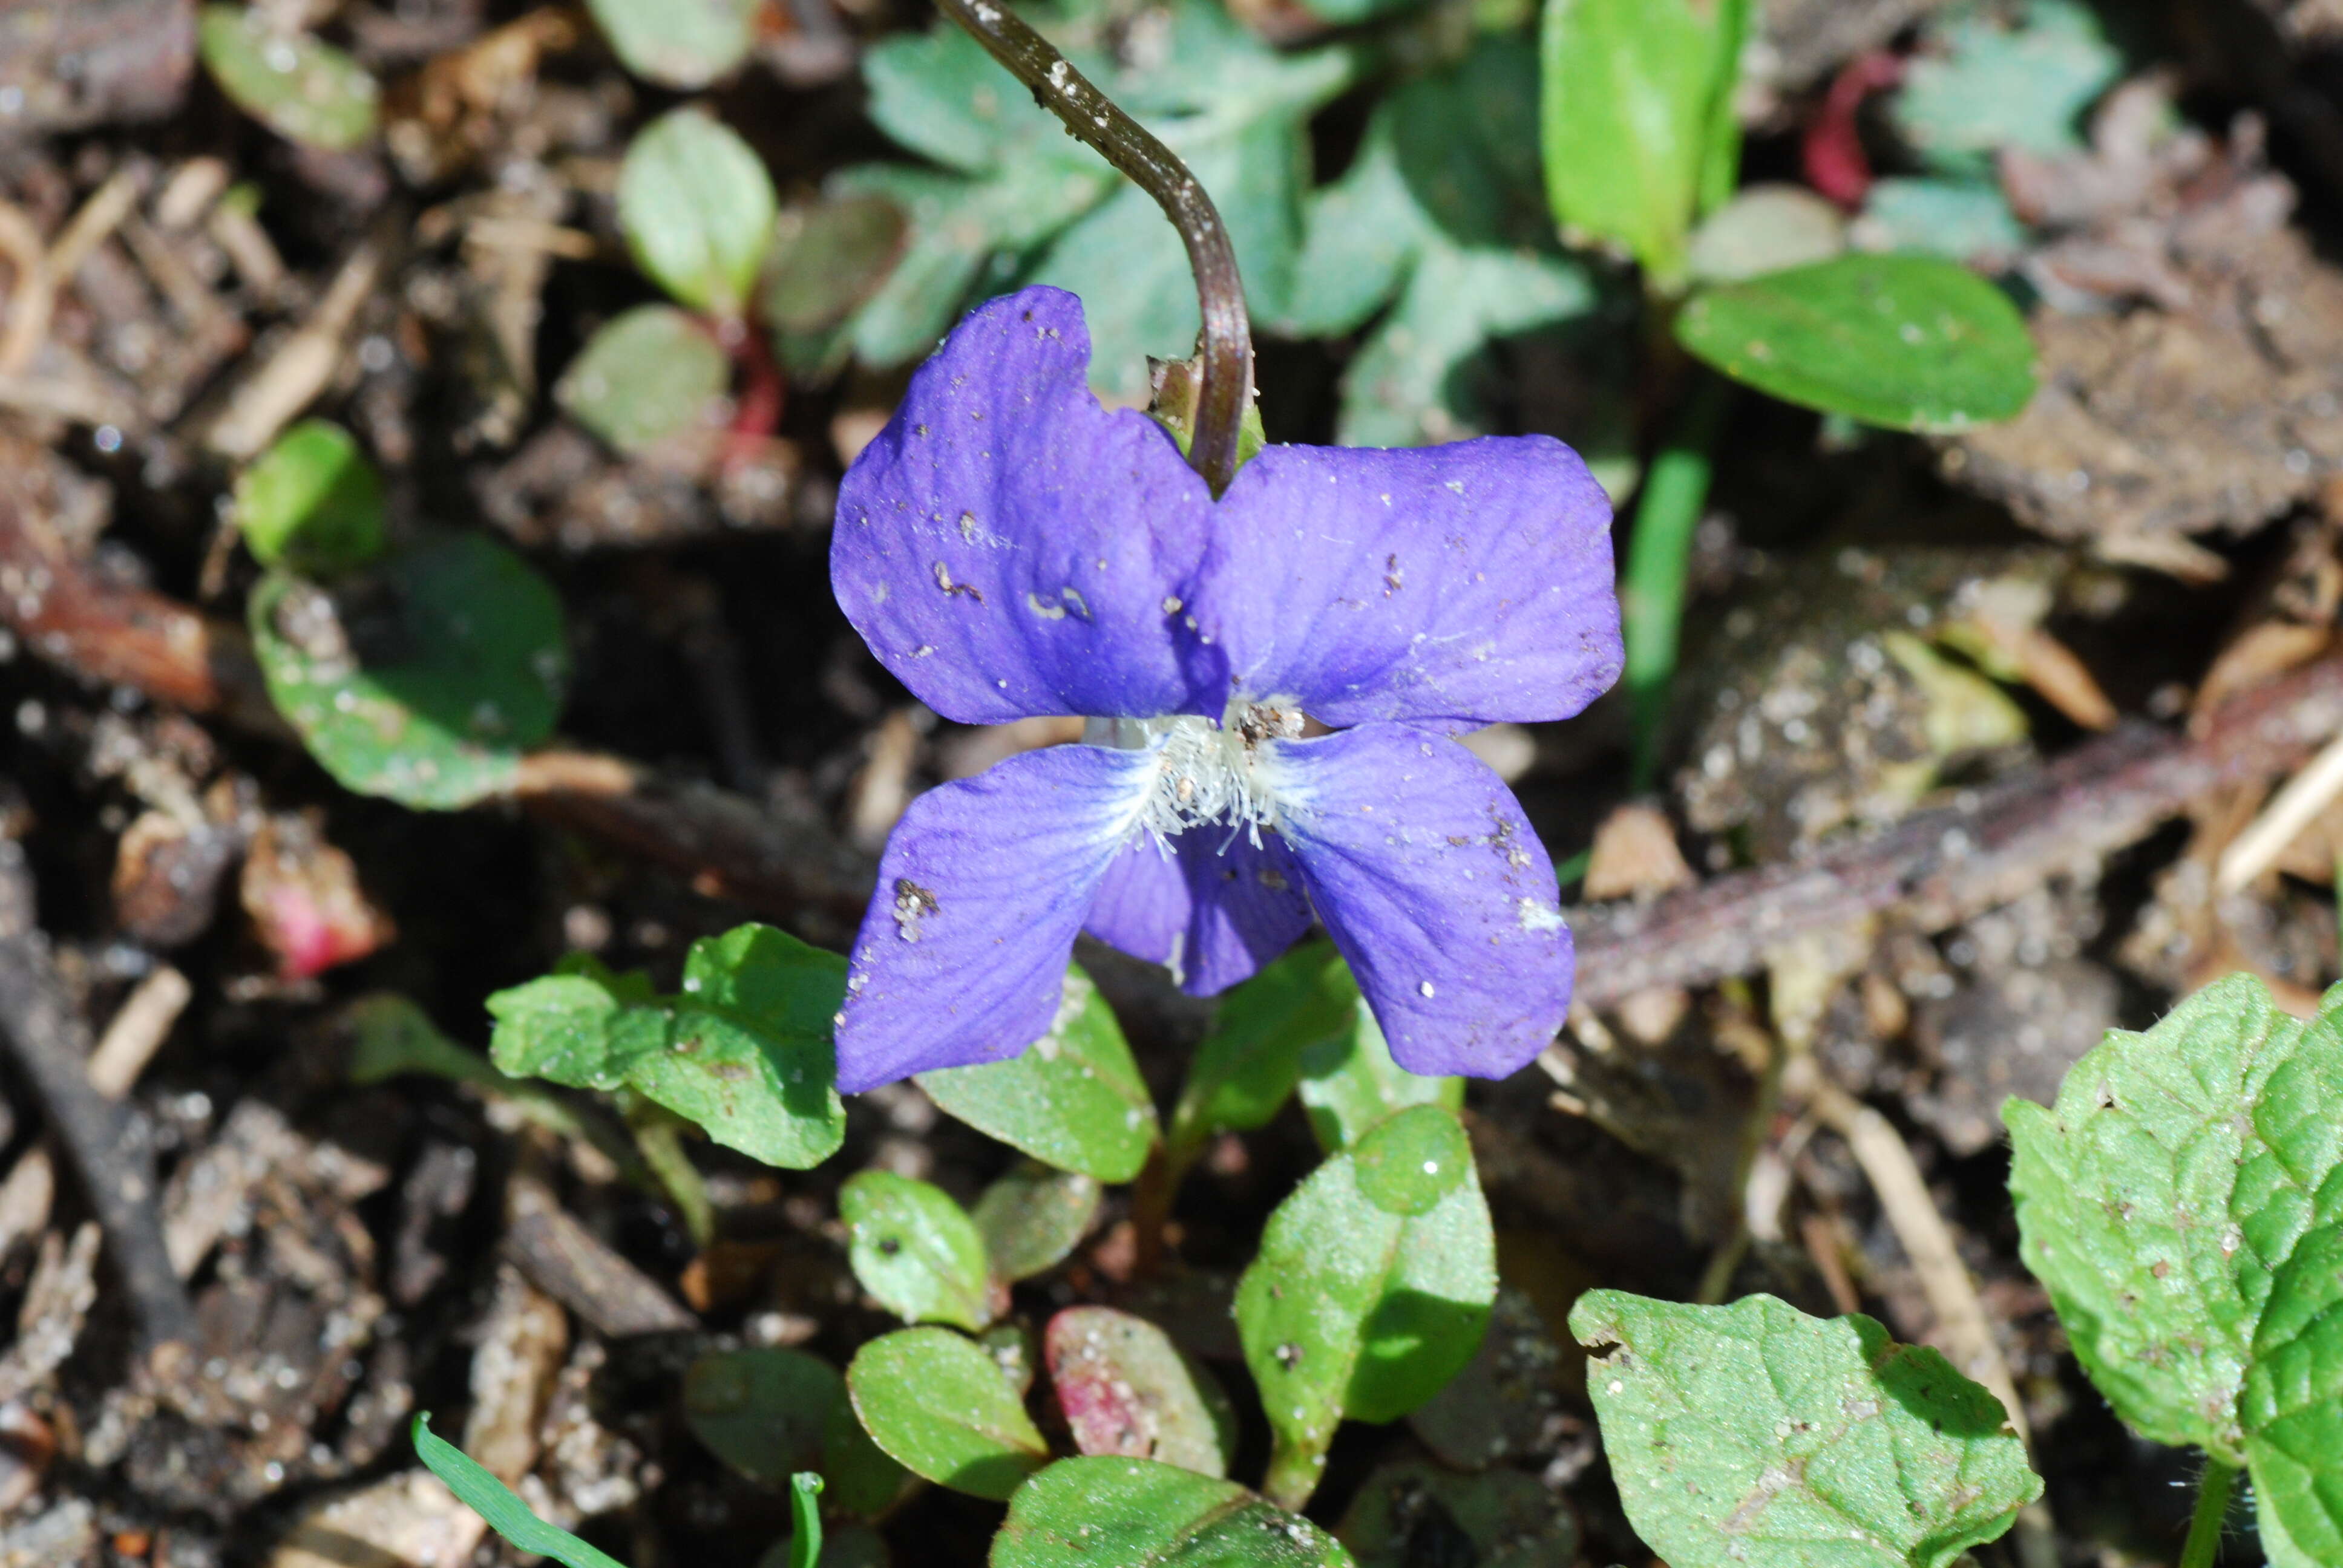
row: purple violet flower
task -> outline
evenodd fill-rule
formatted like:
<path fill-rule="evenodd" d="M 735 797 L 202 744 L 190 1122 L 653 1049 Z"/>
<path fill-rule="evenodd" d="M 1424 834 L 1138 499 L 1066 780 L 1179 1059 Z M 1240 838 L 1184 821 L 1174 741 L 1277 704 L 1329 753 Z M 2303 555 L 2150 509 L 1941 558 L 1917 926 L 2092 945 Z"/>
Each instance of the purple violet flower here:
<path fill-rule="evenodd" d="M 837 1032 L 839 1089 L 857 1092 L 916 1072 L 1015 1056 L 1051 1027 L 1077 932 L 1167 967 L 1190 993 L 1209 995 L 1247 978 L 1321 920 L 1349 962 L 1400 1064 L 1421 1074 L 1506 1075 L 1549 1043 L 1567 1010 L 1574 957 L 1550 859 L 1507 787 L 1453 737 L 1486 722 L 1556 720 L 1581 711 L 1622 668 L 1606 498 L 1574 453 L 1547 437 L 1485 438 L 1421 450 L 1268 447 L 1246 465 L 1217 504 L 1162 428 L 1142 412 L 1103 409 L 1088 388 L 1089 338 L 1076 297 L 1033 286 L 984 305 L 956 327 L 842 482 L 830 562 L 837 601 L 883 665 L 944 718 L 976 725 L 1062 714 L 1089 718 L 1084 741 L 1024 753 L 918 798 L 892 833 L 854 950 Z"/>

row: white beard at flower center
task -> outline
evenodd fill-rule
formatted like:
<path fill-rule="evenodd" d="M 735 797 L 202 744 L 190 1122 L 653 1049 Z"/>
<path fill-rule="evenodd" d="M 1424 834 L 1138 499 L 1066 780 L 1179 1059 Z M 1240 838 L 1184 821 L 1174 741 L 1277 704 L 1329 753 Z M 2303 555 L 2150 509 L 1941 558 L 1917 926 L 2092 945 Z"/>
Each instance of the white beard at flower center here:
<path fill-rule="evenodd" d="M 1280 806 L 1272 786 L 1277 744 L 1303 734 L 1303 715 L 1298 704 L 1285 702 L 1243 703 L 1232 701 L 1220 725 L 1196 715 L 1146 719 L 1090 719 L 1086 724 L 1084 741 L 1127 750 L 1153 749 L 1158 764 L 1151 789 L 1133 825 L 1161 840 L 1194 828 L 1216 826 L 1250 829 L 1252 840 L 1258 847 L 1262 827 L 1277 828 Z"/>

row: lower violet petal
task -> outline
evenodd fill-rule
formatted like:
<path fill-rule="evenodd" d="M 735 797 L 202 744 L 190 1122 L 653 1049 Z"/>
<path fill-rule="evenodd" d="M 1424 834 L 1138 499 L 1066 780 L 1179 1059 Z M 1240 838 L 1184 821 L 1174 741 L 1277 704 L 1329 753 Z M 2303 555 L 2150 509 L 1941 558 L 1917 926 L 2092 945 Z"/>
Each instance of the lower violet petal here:
<path fill-rule="evenodd" d="M 1132 829 L 1154 777 L 1151 753 L 1069 744 L 1010 758 L 977 778 L 940 786 L 914 801 L 890 838 L 873 898 L 850 962 L 848 990 L 837 1030 L 838 1088 L 853 1093 L 926 1070 L 1012 1057 L 1047 1031 L 1058 1008 L 1071 945 L 1110 864 Z"/>
<path fill-rule="evenodd" d="M 1108 873 L 1083 928 L 1092 936 L 1129 954 L 1168 966 L 1176 982 L 1192 995 L 1212 996 L 1250 977 L 1306 931 L 1312 918 L 1291 850 L 1273 832 L 1264 830 L 1256 848 L 1250 829 L 1198 828 L 1161 843 L 1146 835 L 1128 845 Z"/>
<path fill-rule="evenodd" d="M 1439 733 L 1406 725 L 1376 723 L 1316 739 L 1279 742 L 1273 761 L 1281 828 L 1299 861 L 1316 911 L 1353 970 L 1399 1063 L 1414 1073 L 1503 1077 L 1525 1064 L 1551 1041 L 1565 1019 L 1573 975 L 1573 944 L 1560 916 L 1556 879 L 1549 858 L 1503 781 L 1460 744 Z"/>

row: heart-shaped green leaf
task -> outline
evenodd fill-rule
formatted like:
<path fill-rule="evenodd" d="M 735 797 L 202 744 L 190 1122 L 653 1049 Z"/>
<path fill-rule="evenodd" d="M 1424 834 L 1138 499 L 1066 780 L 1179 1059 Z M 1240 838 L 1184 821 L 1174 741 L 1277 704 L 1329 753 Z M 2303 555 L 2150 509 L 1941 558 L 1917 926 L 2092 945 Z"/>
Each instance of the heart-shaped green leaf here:
<path fill-rule="evenodd" d="M 558 713 L 568 668 L 560 603 L 548 585 L 513 552 L 476 533 L 445 537 L 387 557 L 373 572 L 326 589 L 284 571 L 271 572 L 253 591 L 247 611 L 256 655 L 272 699 L 320 764 L 347 789 L 424 809 L 456 809 L 512 788 L 521 752 L 548 738 Z"/>
<path fill-rule="evenodd" d="M 2263 1548 L 2274 1568 L 2315 1568 L 2343 1562 L 2343 1226 L 2329 1225 L 2307 1235 L 2273 1277 L 2270 1297 L 2260 1318 L 2240 1404 Z"/>
<path fill-rule="evenodd" d="M 345 151 L 360 146 L 375 133 L 380 91 L 374 78 L 350 55 L 306 34 L 287 32 L 272 25 L 262 7 L 221 4 L 204 6 L 198 21 L 198 50 L 204 65 L 230 101 L 288 140 L 327 151 Z"/>
<path fill-rule="evenodd" d="M 1860 1314 L 1822 1321 L 1762 1294 L 1721 1308 L 1665 1302 L 1601 1289 L 1583 1295 L 1570 1316 L 1571 1332 L 1588 1347 L 1614 1347 L 1589 1364 L 1588 1383 L 1622 1503 L 1639 1534 L 1675 1568 L 1807 1568 L 1818 1563 L 1942 1568 L 1970 1549 L 2001 1536 L 2042 1489 L 1999 1402 L 1932 1350 L 1895 1344 L 1879 1323 Z"/>
<path fill-rule="evenodd" d="M 2238 974 L 2198 990 L 2144 1035 L 2116 1030 L 2070 1070 L 2052 1111 L 2014 1100 L 2003 1109 L 2015 1149 L 2011 1177 L 2025 1260 L 2048 1289 L 2079 1362 L 2127 1425 L 2162 1442 L 2193 1443 L 2252 1473 L 2266 1551 L 2285 1568 L 2335 1562 L 2343 1552 L 2343 989 L 2329 992 L 2307 1025 L 2278 1012 L 2258 980 Z"/>
<path fill-rule="evenodd" d="M 1114 1183 L 1135 1177 L 1159 1134 L 1155 1107 L 1113 1012 L 1079 966 L 1069 966 L 1059 1010 L 1047 1033 L 1019 1055 L 1000 1061 L 921 1073 L 914 1080 L 941 1109 L 989 1135 L 1051 1165 Z"/>
<path fill-rule="evenodd" d="M 588 7 L 621 62 L 634 74 L 659 85 L 686 90 L 697 89 L 729 73 L 747 57 L 754 38 L 754 20 L 761 0 L 588 0 Z"/>
<path fill-rule="evenodd" d="M 773 240 L 779 200 L 762 161 L 739 135 L 695 107 L 672 110 L 641 131 L 630 144 L 622 164 L 617 198 L 619 221 L 630 249 L 643 271 L 681 304 L 720 318 L 737 318 L 746 306 Z"/>
<path fill-rule="evenodd" d="M 2034 392 L 2033 344 L 2017 309 L 1999 289 L 1955 263 L 1922 256 L 1851 255 L 1699 291 L 1677 315 L 1676 337 L 1687 350 L 1735 379 L 1789 402 L 1887 428 L 1946 433 L 2016 416 Z"/>
<path fill-rule="evenodd" d="M 1048 1462 L 1048 1446 L 991 1356 L 970 1341 L 945 1328 L 925 1327 L 899 1331 L 863 1345 L 848 1370 L 847 1380 L 855 1412 L 878 1447 L 909 1469 L 940 1484 L 980 1497 L 1005 1499 L 1033 1472 Z"/>
<path fill-rule="evenodd" d="M 570 364 L 555 387 L 556 401 L 574 418 L 621 453 L 639 454 L 678 434 L 710 425 L 722 405 L 731 377 L 729 361 L 703 323 L 675 307 L 653 304 L 631 307 L 599 328 Z"/>
<path fill-rule="evenodd" d="M 695 943 L 687 959 L 682 995 L 658 999 L 643 976 L 614 976 L 597 963 L 565 961 L 562 971 L 491 996 L 486 1005 L 496 1020 L 490 1052 L 501 1070 L 599 1091 L 627 1087 L 701 1127 L 714 1141 L 774 1165 L 808 1170 L 836 1151 L 844 1135 L 844 1110 L 836 1091 L 830 1019 L 844 995 L 844 960 L 770 928 L 751 924 Z"/>
<path fill-rule="evenodd" d="M 1051 1319 L 1044 1334 L 1043 1357 L 1077 1449 L 1084 1454 L 1116 1454 L 1156 1460 L 1214 1477 L 1224 1476 L 1236 1450 L 1235 1417 L 1227 1396 L 1209 1372 L 1178 1350 L 1161 1328 L 1131 1314 L 1099 1305 L 1062 1310 Z"/>
<path fill-rule="evenodd" d="M 947 1194 L 932 1184 L 881 1170 L 868 1170 L 850 1178 L 840 1189 L 838 1204 L 849 1231 L 850 1264 L 865 1290 L 908 1322 L 937 1322 L 977 1331 L 991 1321 L 988 1261 L 982 1239 L 968 1214 Z"/>
<path fill-rule="evenodd" d="M 752 1348 L 701 1354 L 686 1371 L 682 1394 L 685 1419 L 695 1437 L 733 1468 L 762 1484 L 781 1487 L 794 1472 L 820 1467 L 830 1415 L 842 1392 L 842 1378 L 832 1367 L 814 1356 L 782 1348 Z"/>
<path fill-rule="evenodd" d="M 1565 228 L 1626 249 L 1663 287 L 1674 287 L 1683 275 L 1687 237 L 1696 218 L 1731 192 L 1738 170 L 1738 126 L 1732 102 L 1748 10 L 1747 0 L 1545 0 L 1541 37 L 1542 137 L 1547 190 L 1554 218 Z"/>
<path fill-rule="evenodd" d="M 1332 1157 L 1276 1210 L 1265 1228 L 1259 1254 L 1240 1282 L 1236 1305 L 1240 1336 L 1275 1439 L 1265 1492 L 1280 1503 L 1298 1507 L 1314 1488 L 1340 1418 L 1389 1422 L 1421 1405 L 1473 1358 L 1485 1328 L 1496 1286 L 1492 1221 L 1454 1115 L 1435 1106 L 1418 1106 L 1393 1115 L 1362 1139 L 1354 1151 Z"/>
<path fill-rule="evenodd" d="M 385 541 L 382 491 L 378 476 L 347 430 L 321 418 L 295 424 L 237 477 L 234 490 L 236 524 L 256 558 L 266 567 L 282 565 L 297 572 L 323 576 L 363 567 L 381 553 Z"/>
<path fill-rule="evenodd" d="M 1018 1490 L 992 1549 L 991 1568 L 1353 1568 L 1349 1553 L 1309 1521 L 1283 1511 L 1234 1483 L 1148 1460 L 1101 1456 L 1062 1460 Z"/>
<path fill-rule="evenodd" d="M 993 1182 L 983 1191 L 971 1213 L 996 1277 L 1012 1282 L 1046 1272 L 1068 1256 L 1087 1232 L 1098 1211 L 1102 1189 L 1094 1178 L 1025 1160 Z"/>

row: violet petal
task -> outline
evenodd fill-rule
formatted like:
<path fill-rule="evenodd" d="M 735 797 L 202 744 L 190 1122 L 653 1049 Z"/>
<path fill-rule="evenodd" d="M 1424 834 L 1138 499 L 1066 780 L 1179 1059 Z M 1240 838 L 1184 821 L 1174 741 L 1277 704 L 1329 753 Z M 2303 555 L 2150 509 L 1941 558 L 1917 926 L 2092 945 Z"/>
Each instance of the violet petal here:
<path fill-rule="evenodd" d="M 1354 972 L 1399 1063 L 1415 1073 L 1502 1077 L 1523 1066 L 1551 1042 L 1565 1018 L 1573 975 L 1573 941 L 1559 915 L 1557 881 L 1550 859 L 1509 789 L 1453 738 L 1413 725 L 1371 724 L 1322 739 L 1279 743 L 1274 757 L 1282 831 L 1299 860 L 1316 911 Z"/>
<path fill-rule="evenodd" d="M 858 458 L 841 484 L 830 556 L 837 602 L 881 662 L 930 709 L 960 723 L 993 723 L 1041 715 L 1145 716 L 1200 710 L 1174 648 L 1182 596 L 1209 535 L 1210 493 L 1161 428 L 1141 412 L 1102 409 L 1087 385 L 1090 347 L 1079 299 L 1062 291 L 1035 286 L 987 303 L 963 320 L 915 377 L 891 420 Z M 1209 693 L 1209 714 L 1218 718 L 1224 698 Z"/>
<path fill-rule="evenodd" d="M 1073 940 L 1110 863 L 1133 829 L 1156 773 L 1152 753 L 1066 744 L 1011 757 L 976 778 L 940 785 L 917 799 L 893 830 L 881 860 L 879 881 L 850 961 L 848 990 L 837 1030 L 838 1087 L 853 1093 L 920 1071 L 1012 1057 L 1047 1031 L 1058 1007 Z"/>
<path fill-rule="evenodd" d="M 1179 984 L 1192 995 L 1213 995 L 1249 978 L 1305 932 L 1313 920 L 1291 850 L 1274 832 L 1262 830 L 1260 847 L 1253 846 L 1250 829 L 1195 828 L 1159 844 L 1151 835 L 1133 841 L 1111 867 L 1083 928 L 1089 934 L 1129 954 L 1171 967 Z"/>
<path fill-rule="evenodd" d="M 1437 447 L 1396 450 L 1269 447 L 1242 468 L 1218 508 L 1192 609 L 1204 638 L 1190 654 L 1199 689 L 1296 698 L 1312 716 L 1336 729 L 1383 719 L 1463 728 L 1502 719 L 1541 722 L 1574 715 L 1615 680 L 1623 665 L 1606 498 L 1574 452 L 1549 437 L 1486 437 Z"/>

